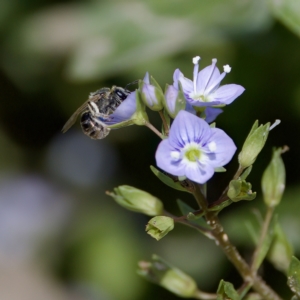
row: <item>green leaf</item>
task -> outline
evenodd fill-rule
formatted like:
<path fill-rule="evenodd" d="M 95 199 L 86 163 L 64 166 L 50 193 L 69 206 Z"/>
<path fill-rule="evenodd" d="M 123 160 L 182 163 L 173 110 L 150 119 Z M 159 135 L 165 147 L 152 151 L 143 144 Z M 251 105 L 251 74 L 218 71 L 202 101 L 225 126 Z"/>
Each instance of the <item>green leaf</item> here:
<path fill-rule="evenodd" d="M 246 169 L 245 170 L 240 177 L 241 180 L 246 180 L 246 179 L 250 173 L 252 169 L 252 165 L 250 166 Z"/>
<path fill-rule="evenodd" d="M 299 260 L 295 257 L 293 256 L 289 267 L 288 274 L 288 279 L 287 283 L 290 288 L 294 294 L 298 297 L 300 297 L 300 264 Z"/>
<path fill-rule="evenodd" d="M 208 208 L 209 211 L 218 211 L 218 212 L 225 208 L 226 207 L 233 203 L 234 202 L 230 199 L 227 200 L 218 205 L 215 205 Z"/>
<path fill-rule="evenodd" d="M 292 31 L 299 36 L 300 36 L 300 17 L 299 19 L 300 11 L 300 1 L 298 0 L 281 0 L 279 1 L 275 0 L 271 0 L 269 1 L 271 8 L 271 10 L 274 16 L 278 19 Z"/>
<path fill-rule="evenodd" d="M 217 291 L 217 300 L 229 300 L 227 299 L 236 300 L 240 300 L 239 294 L 237 292 L 232 284 L 223 280 L 221 280 Z"/>
<path fill-rule="evenodd" d="M 259 252 L 257 256 L 256 255 L 256 259 L 253 263 L 253 266 L 255 270 L 258 270 L 266 256 L 271 246 L 275 233 L 275 227 L 278 221 L 278 220 L 277 216 L 274 216 L 269 226 L 268 232 L 263 242 Z"/>
<path fill-rule="evenodd" d="M 287 273 L 289 265 L 290 264 L 293 253 L 293 249 L 286 236 L 282 228 L 278 222 L 275 227 L 275 232 L 273 241 L 269 252 L 268 253 L 268 260 L 273 264 L 275 268 L 285 273 Z"/>
<path fill-rule="evenodd" d="M 188 215 L 190 222 L 201 226 L 206 228 L 210 228 L 202 217 L 203 217 L 204 214 L 194 215 L 193 213 L 195 210 L 184 202 L 182 200 L 178 199 L 177 202 L 177 204 L 180 210 L 183 215 Z"/>
<path fill-rule="evenodd" d="M 150 166 L 151 171 L 160 179 L 163 183 L 172 188 L 180 191 L 189 192 L 188 190 L 181 186 L 180 182 L 179 181 L 175 181 L 167 175 L 164 174 L 157 169 L 153 166 Z"/>

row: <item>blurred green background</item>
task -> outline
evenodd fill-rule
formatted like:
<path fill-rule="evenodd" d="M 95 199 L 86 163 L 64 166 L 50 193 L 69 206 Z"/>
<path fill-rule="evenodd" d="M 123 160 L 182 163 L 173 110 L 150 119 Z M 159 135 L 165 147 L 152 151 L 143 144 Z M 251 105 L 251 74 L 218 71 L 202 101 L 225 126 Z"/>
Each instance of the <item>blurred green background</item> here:
<path fill-rule="evenodd" d="M 253 190 L 260 194 L 260 177 L 271 156 L 271 147 L 287 145 L 291 148 L 284 156 L 287 172 L 287 190 L 278 213 L 284 229 L 295 250 L 300 256 L 300 187 L 299 131 L 300 126 L 300 0 L 168 0 L 133 1 L 69 0 L 1 0 L 0 21 L 0 85 L 1 89 L 0 122 L 0 298 L 7 300 L 33 300 L 62 299 L 95 300 L 178 299 L 160 287 L 149 284 L 136 275 L 137 260 L 150 259 L 151 253 L 156 253 L 194 277 L 202 290 L 214 292 L 221 278 L 233 282 L 237 288 L 242 281 L 214 243 L 188 229 L 179 226 L 159 243 L 147 236 L 144 230 L 148 217 L 125 211 L 105 195 L 105 191 L 122 184 L 128 184 L 148 191 L 162 199 L 169 210 L 178 214 L 175 201 L 179 197 L 195 207 L 192 199 L 167 188 L 153 176 L 148 165 L 155 164 L 154 155 L 159 139 L 145 128 L 134 126 L 114 131 L 104 140 L 94 142 L 82 133 L 78 122 L 70 131 L 63 135 L 60 130 L 69 117 L 87 98 L 88 94 L 102 87 L 116 85 L 123 86 L 143 77 L 146 71 L 150 72 L 162 86 L 172 83 L 173 72 L 178 67 L 187 77 L 192 78 L 192 56 L 201 55 L 201 68 L 206 66 L 216 57 L 219 68 L 228 63 L 233 69 L 223 82 L 243 85 L 247 90 L 217 118 L 217 125 L 229 134 L 240 148 L 254 121 L 266 122 L 281 119 L 283 123 L 273 131 L 249 178 L 253 185 Z M 252 215 L 252 207 L 262 207 L 262 201 L 260 197 L 252 202 L 239 203 L 223 212 L 221 216 L 232 240 L 246 258 L 250 258 L 253 245 L 244 225 L 245 219 Z M 230 179 L 237 165 L 236 156 L 225 174 L 217 174 L 209 184 L 209 200 L 216 198 Z M 286 278 L 266 263 L 261 271 L 268 282 L 285 297 L 288 292 L 285 286 Z M 150 113 L 150 118 L 156 126 L 161 126 L 155 114 Z"/>

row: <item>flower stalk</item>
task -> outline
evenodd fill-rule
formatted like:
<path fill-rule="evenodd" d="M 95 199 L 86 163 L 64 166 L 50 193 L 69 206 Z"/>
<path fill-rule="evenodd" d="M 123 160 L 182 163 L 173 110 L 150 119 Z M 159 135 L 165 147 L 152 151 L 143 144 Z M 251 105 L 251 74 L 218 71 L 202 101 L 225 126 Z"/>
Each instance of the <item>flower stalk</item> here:
<path fill-rule="evenodd" d="M 215 212 L 208 211 L 206 207 L 206 202 L 204 199 L 199 186 L 199 188 L 195 189 L 194 196 L 197 200 L 197 202 L 201 204 L 204 211 L 207 224 L 211 226 L 211 233 L 217 244 L 223 251 L 227 257 L 232 263 L 235 267 L 246 283 L 252 284 L 253 289 L 258 293 L 266 300 L 282 300 L 263 280 L 260 276 L 257 275 L 245 261 L 241 256 L 235 247 L 230 241 L 221 224 Z"/>

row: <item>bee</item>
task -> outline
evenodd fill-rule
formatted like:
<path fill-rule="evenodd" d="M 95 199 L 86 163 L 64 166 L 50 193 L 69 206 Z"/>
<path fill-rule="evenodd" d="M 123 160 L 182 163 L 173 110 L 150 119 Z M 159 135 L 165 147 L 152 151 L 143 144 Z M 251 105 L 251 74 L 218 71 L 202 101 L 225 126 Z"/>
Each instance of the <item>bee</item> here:
<path fill-rule="evenodd" d="M 110 130 L 104 122 L 109 119 L 109 115 L 111 115 L 117 108 L 128 96 L 131 92 L 125 88 L 114 86 L 110 88 L 105 87 L 100 89 L 95 92 L 91 93 L 89 97 L 73 114 L 66 123 L 62 129 L 63 134 L 72 126 L 73 126 L 79 114 L 81 114 L 81 127 L 84 133 L 88 136 L 93 139 L 103 139 L 109 134 Z"/>

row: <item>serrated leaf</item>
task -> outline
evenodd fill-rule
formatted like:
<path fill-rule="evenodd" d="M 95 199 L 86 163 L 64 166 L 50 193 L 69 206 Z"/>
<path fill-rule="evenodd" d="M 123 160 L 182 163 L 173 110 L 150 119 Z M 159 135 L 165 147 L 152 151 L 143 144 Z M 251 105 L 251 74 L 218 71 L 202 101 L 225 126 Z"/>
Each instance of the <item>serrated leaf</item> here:
<path fill-rule="evenodd" d="M 168 176 L 164 174 L 157 169 L 153 166 L 150 166 L 151 171 L 165 184 L 170 187 L 177 190 L 181 191 L 188 192 L 184 187 L 182 187 L 179 181 L 176 182 Z"/>
<path fill-rule="evenodd" d="M 288 274 L 288 279 L 287 283 L 290 288 L 294 294 L 298 297 L 300 297 L 300 262 L 297 258 L 293 256 L 289 267 Z"/>
<path fill-rule="evenodd" d="M 223 280 L 221 280 L 217 291 L 217 300 L 229 300 L 227 299 L 236 300 L 240 300 L 239 294 L 237 292 L 232 284 Z"/>

